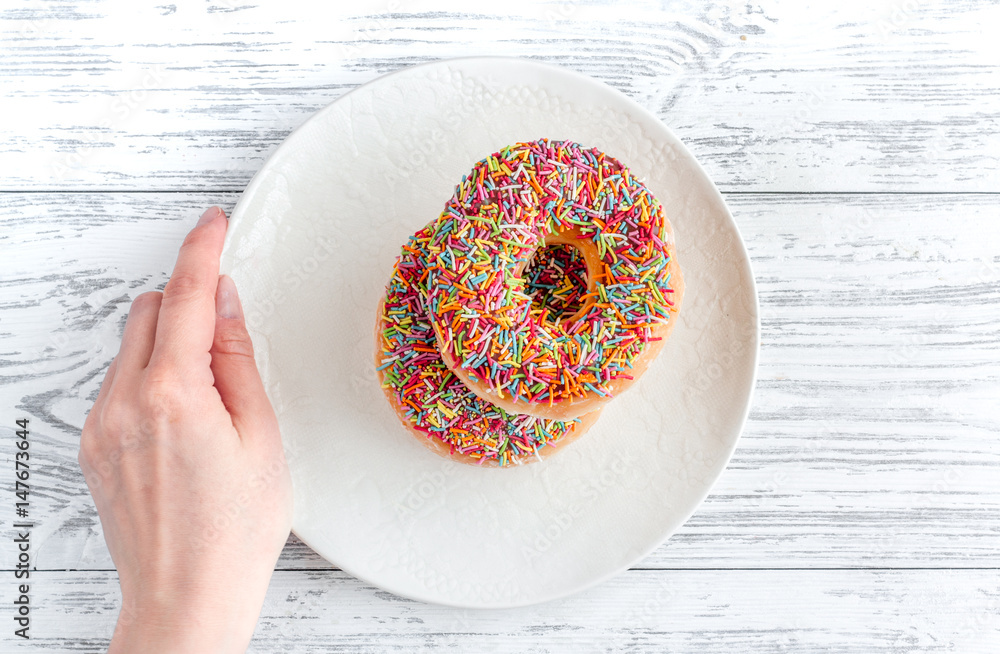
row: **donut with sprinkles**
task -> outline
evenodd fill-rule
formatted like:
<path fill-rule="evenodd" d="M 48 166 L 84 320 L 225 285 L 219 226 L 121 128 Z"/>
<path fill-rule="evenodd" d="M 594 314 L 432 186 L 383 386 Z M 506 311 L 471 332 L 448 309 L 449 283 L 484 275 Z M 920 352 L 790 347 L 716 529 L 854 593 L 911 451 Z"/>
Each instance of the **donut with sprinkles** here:
<path fill-rule="evenodd" d="M 621 162 L 603 152 L 568 141 L 541 140 L 508 146 L 477 163 L 461 182 L 432 226 L 427 244 L 427 313 L 445 363 L 476 395 L 510 412 L 557 420 L 575 419 L 596 409 L 628 387 L 652 362 L 676 323 L 684 288 L 671 227 L 660 202 Z M 540 248 L 562 244 L 578 249 L 586 264 L 587 291 L 579 297 L 580 308 L 570 315 L 552 315 L 547 307 L 534 303 L 526 289 L 525 268 Z"/>
<path fill-rule="evenodd" d="M 461 462 L 491 466 L 507 466 L 540 459 L 539 450 L 545 453 L 564 446 L 584 433 L 597 418 L 597 412 L 574 420 L 559 421 L 509 413 L 477 396 L 448 368 L 437 349 L 437 342 L 426 312 L 427 248 L 431 233 L 426 228 L 413 235 L 403 247 L 379 309 L 376 330 L 376 369 L 383 389 L 396 413 L 406 427 L 433 451 Z M 564 256 L 540 261 L 533 269 L 538 283 L 528 287 L 536 293 L 548 293 L 554 306 L 563 306 L 573 296 L 563 278 L 577 271 L 571 258 Z"/>

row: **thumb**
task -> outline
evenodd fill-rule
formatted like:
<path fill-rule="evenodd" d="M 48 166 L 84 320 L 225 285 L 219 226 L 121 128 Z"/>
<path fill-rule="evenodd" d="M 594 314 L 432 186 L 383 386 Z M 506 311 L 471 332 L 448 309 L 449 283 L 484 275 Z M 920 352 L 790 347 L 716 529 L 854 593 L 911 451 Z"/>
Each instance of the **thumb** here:
<path fill-rule="evenodd" d="M 220 274 L 216 294 L 216 316 L 214 338 L 211 350 L 211 365 L 216 387 L 237 431 L 243 441 L 252 440 L 259 435 L 278 434 L 277 423 L 274 412 L 266 395 L 255 361 L 252 342 L 246 328 L 244 315 L 235 284 L 231 278 Z"/>

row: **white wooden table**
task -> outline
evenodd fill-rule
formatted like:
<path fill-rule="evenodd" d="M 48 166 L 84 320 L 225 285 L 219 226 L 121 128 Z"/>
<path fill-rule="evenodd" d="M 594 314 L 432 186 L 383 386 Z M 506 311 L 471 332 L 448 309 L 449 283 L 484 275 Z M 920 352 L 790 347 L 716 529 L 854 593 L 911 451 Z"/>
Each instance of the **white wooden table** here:
<path fill-rule="evenodd" d="M 251 176 L 291 129 L 341 94 L 384 73 L 420 62 L 471 54 L 514 55 L 558 64 L 605 81 L 656 113 L 687 143 L 726 196 L 752 256 L 761 301 L 762 347 L 754 409 L 734 458 L 708 500 L 677 534 L 633 570 L 577 596 L 518 611 L 463 611 L 399 599 L 339 572 L 292 537 L 279 561 L 251 648 L 254 652 L 302 651 L 987 652 L 1000 652 L 1000 6 L 996 1 L 732 2 L 443 2 L 357 0 L 341 11 L 287 0 L 260 6 L 229 0 L 141 6 L 123 1 L 24 0 L 0 8 L 0 523 L 0 651 L 96 651 L 106 646 L 117 614 L 118 582 L 75 456 L 81 427 L 117 345 L 131 298 L 164 285 L 184 233 L 205 206 L 232 208 Z M 14 429 L 18 418 L 30 418 L 32 447 L 31 641 L 15 638 Z"/>

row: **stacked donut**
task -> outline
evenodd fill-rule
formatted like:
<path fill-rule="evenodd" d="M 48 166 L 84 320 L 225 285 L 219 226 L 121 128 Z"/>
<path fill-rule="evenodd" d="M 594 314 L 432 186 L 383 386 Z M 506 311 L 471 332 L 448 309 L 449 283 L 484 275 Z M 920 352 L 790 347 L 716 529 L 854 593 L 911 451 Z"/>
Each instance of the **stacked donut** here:
<path fill-rule="evenodd" d="M 405 243 L 380 306 L 376 329 L 376 369 L 386 395 L 405 426 L 435 451 L 466 463 L 507 466 L 540 458 L 539 451 L 570 442 L 590 428 L 604 404 L 627 388 L 655 358 L 674 325 L 684 291 L 671 228 L 659 201 L 616 158 L 571 142 L 542 140 L 511 145 L 477 163 L 459 184 L 440 215 Z"/>

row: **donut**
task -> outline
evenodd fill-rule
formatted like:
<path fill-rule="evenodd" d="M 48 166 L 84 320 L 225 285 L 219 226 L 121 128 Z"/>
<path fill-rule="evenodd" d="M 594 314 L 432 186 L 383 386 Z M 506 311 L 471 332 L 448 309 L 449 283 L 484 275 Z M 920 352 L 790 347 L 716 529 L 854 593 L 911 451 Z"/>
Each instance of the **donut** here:
<path fill-rule="evenodd" d="M 426 257 L 430 233 L 426 228 L 413 235 L 403 247 L 379 308 L 376 329 L 376 370 L 382 388 L 403 425 L 433 451 L 463 463 L 498 466 L 526 463 L 540 458 L 539 450 L 552 451 L 556 444 L 560 449 L 583 434 L 597 418 L 597 412 L 574 420 L 559 421 L 509 413 L 477 396 L 448 368 L 437 349 L 437 342 L 425 309 L 427 268 Z M 538 289 L 558 298 L 568 297 L 549 287 L 559 285 L 559 272 L 568 267 L 560 258 L 561 267 L 555 271 L 538 270 L 537 277 L 547 285 Z"/>
<path fill-rule="evenodd" d="M 445 363 L 476 395 L 510 412 L 557 420 L 575 419 L 602 406 L 637 379 L 659 352 L 677 320 L 684 284 L 676 258 L 673 232 L 659 200 L 616 159 L 596 149 L 587 149 L 573 142 L 542 140 L 511 145 L 478 162 L 459 184 L 432 227 L 427 250 L 427 312 Z M 546 307 L 533 304 L 522 273 L 539 249 L 562 244 L 577 249 L 586 265 L 587 290 L 579 298 L 581 306 L 573 314 L 553 316 Z"/>

